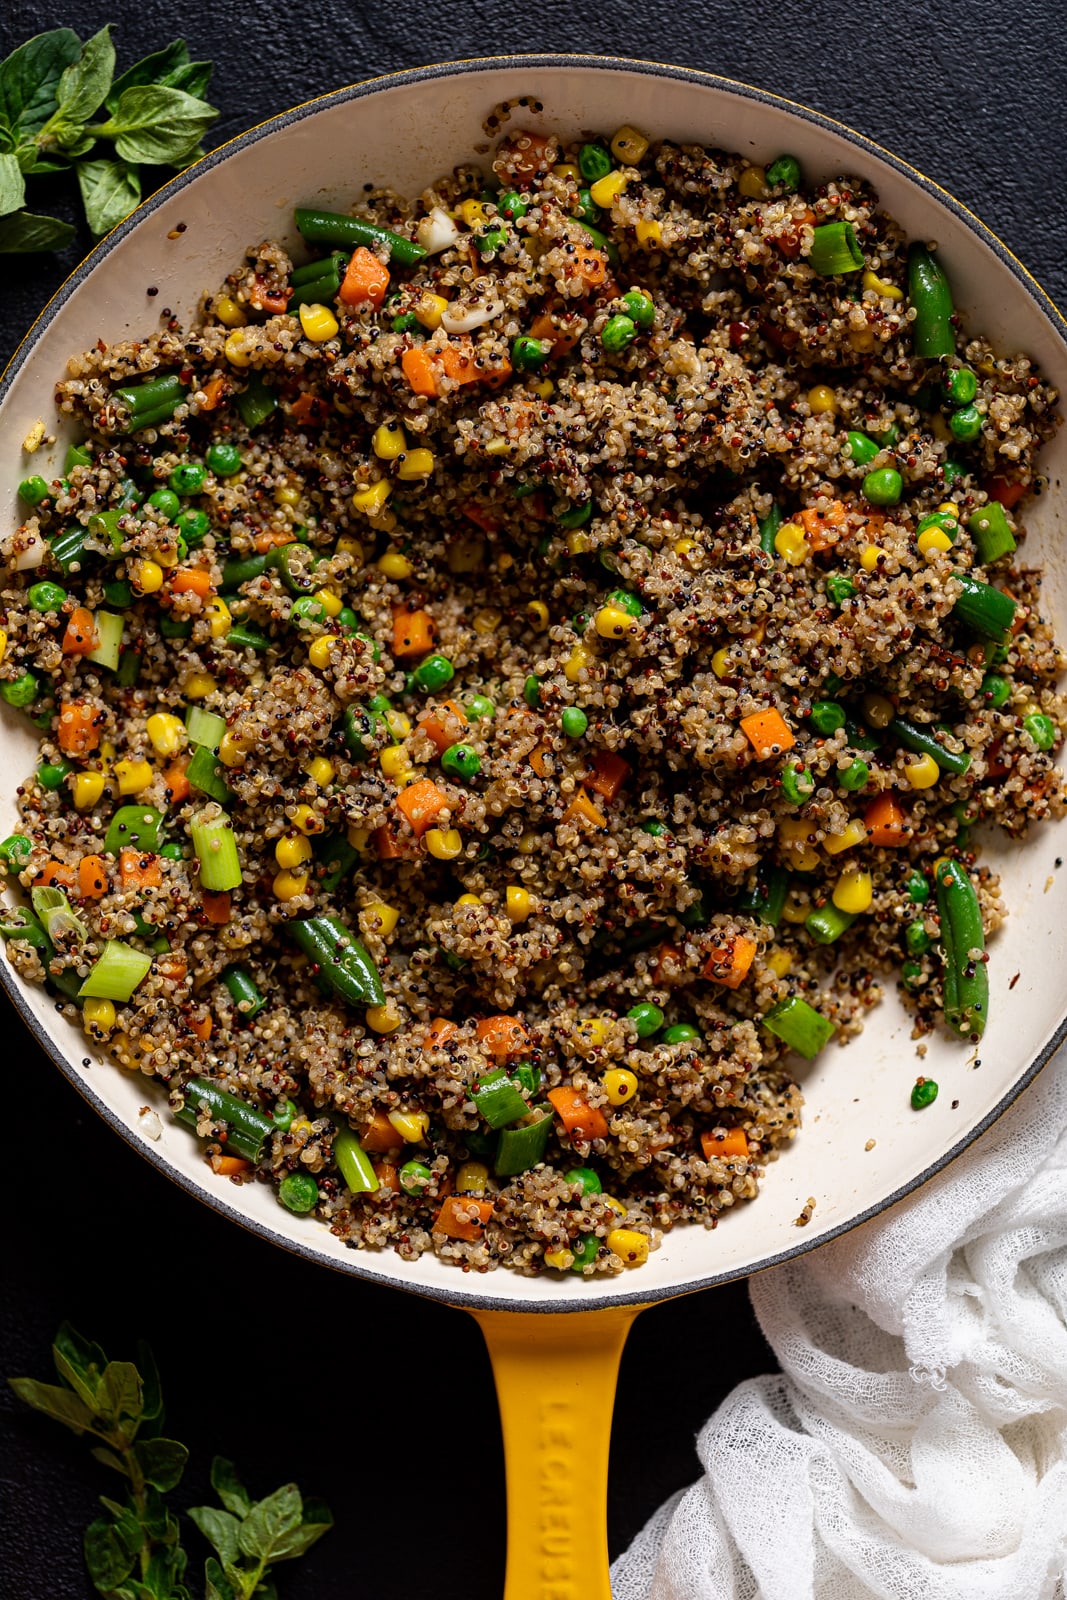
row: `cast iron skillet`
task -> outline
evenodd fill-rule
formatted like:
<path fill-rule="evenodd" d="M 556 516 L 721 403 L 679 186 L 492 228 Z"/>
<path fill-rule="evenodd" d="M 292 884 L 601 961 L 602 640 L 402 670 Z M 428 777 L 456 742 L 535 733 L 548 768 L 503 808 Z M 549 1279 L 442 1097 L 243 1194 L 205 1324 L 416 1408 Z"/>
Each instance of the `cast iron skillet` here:
<path fill-rule="evenodd" d="M 609 1600 L 604 1504 L 611 1408 L 619 1357 L 630 1320 L 646 1304 L 774 1266 L 870 1219 L 940 1170 L 994 1120 L 1049 1059 L 1067 1029 L 1056 955 L 1062 916 L 1051 864 L 1063 847 L 1062 826 L 1041 828 L 1026 848 L 991 840 L 987 853 L 1002 872 L 1011 918 L 992 946 L 990 1021 L 980 1055 L 950 1039 L 935 1039 L 920 1063 L 903 1010 L 891 999 L 874 1013 L 862 1038 L 844 1050 L 831 1049 L 801 1074 L 807 1102 L 805 1126 L 795 1145 L 769 1170 L 762 1197 L 711 1231 L 678 1228 L 642 1268 L 609 1281 L 463 1274 L 428 1256 L 412 1267 L 394 1255 L 349 1251 L 320 1224 L 288 1215 L 264 1185 L 235 1186 L 213 1176 L 186 1130 L 142 1114 L 150 1083 L 97 1060 L 86 1069 L 84 1036 L 58 1017 L 44 991 L 20 988 L 4 963 L 0 975 L 27 1026 L 97 1112 L 162 1172 L 236 1222 L 293 1251 L 336 1269 L 468 1308 L 479 1320 L 491 1350 L 502 1412 L 509 1486 L 508 1600 Z M 24 473 L 18 446 L 38 418 L 53 419 L 52 386 L 70 352 L 146 331 L 163 304 L 186 318 L 252 242 L 270 236 L 294 239 L 291 207 L 300 202 L 345 208 L 368 181 L 413 194 L 455 164 L 484 154 L 490 142 L 482 122 L 500 102 L 518 100 L 510 124 L 577 134 L 633 123 L 651 134 L 741 151 L 759 162 L 789 150 L 811 178 L 856 173 L 875 184 L 883 204 L 912 236 L 937 240 L 954 282 L 957 304 L 1003 353 L 1025 349 L 1067 390 L 1067 324 L 1037 284 L 980 222 L 936 185 L 849 128 L 762 91 L 686 69 L 598 57 L 532 56 L 444 64 L 358 84 L 289 111 L 224 146 L 158 192 L 96 248 L 50 303 L 16 354 L 0 385 L 7 527 L 21 519 L 12 487 Z M 1044 462 L 1052 490 L 1029 513 L 1026 555 L 1046 567 L 1045 601 L 1062 634 L 1067 632 L 1067 573 L 1056 535 L 1059 481 L 1067 448 L 1061 435 Z M 0 828 L 15 824 L 15 787 L 34 762 L 33 744 L 20 717 L 4 708 L 0 761 Z M 907 1092 L 920 1070 L 942 1085 L 936 1106 L 916 1117 Z M 57 475 L 67 439 L 59 438 L 50 462 L 36 457 L 34 470 Z M 816 1202 L 813 1222 L 799 1230 L 794 1221 L 810 1195 Z"/>

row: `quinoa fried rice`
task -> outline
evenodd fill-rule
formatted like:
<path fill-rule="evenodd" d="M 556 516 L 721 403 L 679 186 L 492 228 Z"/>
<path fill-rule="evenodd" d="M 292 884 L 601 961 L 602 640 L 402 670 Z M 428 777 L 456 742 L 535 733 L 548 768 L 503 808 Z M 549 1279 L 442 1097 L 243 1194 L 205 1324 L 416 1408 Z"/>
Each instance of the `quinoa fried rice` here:
<path fill-rule="evenodd" d="M 933 860 L 947 855 L 970 873 L 987 936 L 1005 915 L 995 876 L 975 858 L 969 826 L 989 820 L 1014 836 L 1063 809 L 1061 655 L 1041 610 L 1041 576 L 1025 563 L 1025 513 L 1057 402 L 1030 356 L 999 353 L 956 318 L 952 356 L 918 357 L 903 234 L 859 178 L 809 186 L 788 168 L 620 131 L 610 147 L 506 132 L 488 171 L 462 167 L 415 199 L 368 191 L 351 213 L 430 249 L 409 266 L 374 239 L 336 298 L 296 313 L 289 254 L 265 241 L 204 301 L 199 321 L 72 357 L 55 393 L 60 414 L 86 434 L 86 452 L 3 541 L 3 688 L 41 727 L 41 767 L 23 783 L 11 881 L 59 886 L 77 914 L 46 947 L 8 926 L 7 956 L 27 981 L 85 980 L 110 938 L 153 957 L 129 999 L 84 1006 L 85 1030 L 125 1068 L 163 1080 L 172 1109 L 187 1103 L 210 1160 L 234 1181 L 308 1179 L 279 1191 L 356 1246 L 436 1253 L 469 1269 L 615 1271 L 641 1261 L 675 1222 L 704 1222 L 756 1195 L 763 1169 L 797 1133 L 802 1107 L 785 1043 L 760 1020 L 784 999 L 804 999 L 846 1042 L 901 968 L 919 1032 L 939 1024 L 943 995 Z M 330 913 L 361 939 L 381 978 L 385 1003 L 366 1009 L 327 989 L 286 925 Z M 204 892 L 188 824 L 230 815 L 241 880 L 228 896 Z M 509 1131 L 540 1128 L 534 1164 L 511 1173 L 478 1095 L 504 1080 L 525 1099 Z M 222 804 L 185 780 L 190 705 L 221 717 Z M 230 1128 L 189 1080 L 217 1085 L 274 1119 L 254 1161 L 227 1154 Z M 1011 591 L 1017 611 L 999 645 L 960 622 L 961 573 Z M 122 665 L 114 671 L 69 645 L 75 610 L 122 615 Z M 131 803 L 163 815 L 154 849 L 120 853 L 104 845 L 117 806 Z M 171 417 L 143 427 L 118 390 L 175 373 L 182 393 Z M 827 274 L 811 266 L 817 229 L 845 221 L 853 228 L 863 268 Z M 969 522 L 996 501 L 1021 548 L 985 568 Z M 978 432 L 960 439 L 947 393 L 960 369 L 974 374 Z M 895 714 L 935 735 L 952 771 L 891 737 Z M 787 739 L 761 744 L 741 724 L 773 710 Z M 222 977 L 237 966 L 266 1003 L 240 1003 Z M 73 527 L 85 539 L 64 572 L 50 542 Z M 840 911 L 832 943 L 813 939 L 809 915 Z M 341 1172 L 334 1156 L 340 1128 L 360 1155 Z M 867 820 L 888 795 L 897 835 Z M 765 903 L 770 880 L 786 895 L 776 918 Z"/>

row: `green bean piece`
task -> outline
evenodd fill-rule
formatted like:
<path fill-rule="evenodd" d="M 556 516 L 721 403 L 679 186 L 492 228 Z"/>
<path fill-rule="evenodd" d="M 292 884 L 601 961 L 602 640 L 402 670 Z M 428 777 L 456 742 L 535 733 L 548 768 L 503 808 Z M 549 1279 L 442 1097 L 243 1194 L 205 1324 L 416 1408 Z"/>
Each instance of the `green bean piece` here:
<path fill-rule="evenodd" d="M 103 588 L 104 597 L 108 605 L 113 607 L 118 611 L 128 610 L 132 606 L 134 599 L 132 586 L 128 580 L 122 579 L 104 581 Z"/>
<path fill-rule="evenodd" d="M 116 684 L 121 687 L 131 687 L 136 684 L 139 675 L 142 657 L 140 651 L 132 647 L 121 651 L 119 664 L 115 677 Z"/>
<path fill-rule="evenodd" d="M 329 306 L 335 300 L 339 293 L 345 270 L 336 266 L 332 261 L 315 264 L 324 266 L 325 270 L 318 276 L 303 281 L 298 285 L 294 285 L 292 294 L 287 307 L 288 314 L 293 314 L 304 304 Z"/>
<path fill-rule="evenodd" d="M 35 508 L 52 495 L 51 485 L 40 475 L 33 475 L 19 483 L 17 492 L 20 499 L 31 508 Z"/>
<path fill-rule="evenodd" d="M 916 1080 L 911 1092 L 910 1100 L 913 1109 L 920 1110 L 930 1106 L 936 1099 L 939 1092 L 939 1086 L 934 1080 L 921 1077 Z"/>
<path fill-rule="evenodd" d="M 1012 598 L 995 588 L 960 572 L 956 572 L 952 575 L 962 584 L 962 591 L 952 609 L 952 614 L 974 632 L 998 643 L 1004 643 L 1010 635 L 1017 607 Z"/>
<path fill-rule="evenodd" d="M 7 941 L 12 939 L 21 940 L 50 956 L 53 949 L 40 922 L 29 910 L 22 906 L 0 909 L 0 937 Z"/>
<path fill-rule="evenodd" d="M 151 806 L 142 804 L 128 804 L 120 807 L 111 818 L 104 842 L 104 853 L 117 856 L 122 849 L 128 848 L 147 853 L 155 853 L 159 848 L 163 818 L 161 813 Z"/>
<path fill-rule="evenodd" d="M 930 884 L 925 875 L 916 869 L 912 869 L 909 873 L 905 884 L 905 888 L 909 898 L 914 904 L 924 904 L 928 901 L 930 893 Z"/>
<path fill-rule="evenodd" d="M 122 401 L 129 413 L 126 432 L 134 432 L 170 419 L 185 398 L 188 391 L 176 374 L 168 374 L 149 380 L 138 385 L 121 386 L 114 391 L 115 397 Z"/>
<path fill-rule="evenodd" d="M 273 548 L 266 557 L 267 568 L 277 571 L 284 585 L 293 595 L 306 595 L 312 593 L 318 586 L 311 573 L 311 564 L 306 547 L 297 542 Z"/>
<path fill-rule="evenodd" d="M 158 618 L 159 632 L 164 639 L 189 638 L 192 632 L 192 618 L 177 618 L 165 613 Z"/>
<path fill-rule="evenodd" d="M 988 565 L 1015 551 L 1016 542 L 1008 522 L 1004 507 L 997 500 L 992 500 L 974 512 L 967 521 L 967 527 L 973 538 L 979 561 L 983 565 Z"/>
<path fill-rule="evenodd" d="M 308 243 L 329 246 L 341 246 L 353 251 L 358 246 L 387 245 L 392 259 L 404 265 L 413 265 L 425 257 L 427 251 L 417 243 L 378 225 L 350 216 L 312 208 L 297 207 L 295 211 L 296 228 Z"/>
<path fill-rule="evenodd" d="M 853 272 L 861 269 L 866 264 L 851 224 L 843 220 L 820 225 L 814 229 L 811 247 L 807 260 L 812 269 L 821 276 L 834 276 Z"/>
<path fill-rule="evenodd" d="M 229 993 L 240 1018 L 245 1022 L 250 1022 L 267 1006 L 267 1001 L 247 970 L 239 966 L 234 965 L 225 969 L 222 975 L 222 981 Z"/>
<path fill-rule="evenodd" d="M 250 649 L 258 653 L 263 653 L 271 648 L 271 639 L 260 631 L 247 625 L 237 623 L 232 626 L 225 636 L 224 642 L 230 647 L 236 649 Z"/>
<path fill-rule="evenodd" d="M 737 899 L 737 908 L 740 912 L 755 916 L 770 926 L 777 926 L 781 918 L 789 888 L 790 875 L 785 869 L 776 865 L 761 862 L 757 869 L 755 886 L 742 892 Z"/>
<path fill-rule="evenodd" d="M 784 1043 L 807 1059 L 814 1059 L 836 1030 L 835 1025 L 798 996 L 791 995 L 776 1004 L 762 1018 L 763 1025 Z"/>
<path fill-rule="evenodd" d="M 335 1135 L 332 1147 L 333 1158 L 349 1191 L 354 1194 L 378 1192 L 379 1183 L 369 1156 L 363 1149 L 354 1133 L 349 1128 L 340 1128 Z"/>
<path fill-rule="evenodd" d="M 567 530 L 573 530 L 581 527 L 588 523 L 592 514 L 592 502 L 588 501 L 579 505 L 570 507 L 557 515 L 556 519 L 559 526 Z"/>
<path fill-rule="evenodd" d="M 263 575 L 267 567 L 270 553 L 231 559 L 223 565 L 222 586 L 224 590 L 233 590 Z"/>
<path fill-rule="evenodd" d="M 275 1132 L 272 1120 L 258 1110 L 207 1080 L 202 1078 L 193 1078 L 183 1088 L 183 1105 L 174 1112 L 175 1118 L 195 1131 L 201 1108 L 205 1108 L 214 1123 L 225 1123 L 225 1146 L 227 1153 L 235 1154 L 254 1163 L 260 1160 L 265 1142 Z"/>
<path fill-rule="evenodd" d="M 764 553 L 773 555 L 775 551 L 775 537 L 783 523 L 783 515 L 777 502 L 772 502 L 771 508 L 765 517 L 759 519 L 758 527 L 760 548 Z"/>
<path fill-rule="evenodd" d="M 923 245 L 914 242 L 908 251 L 908 298 L 916 314 L 912 325 L 914 353 L 921 358 L 934 359 L 953 355 L 955 351 L 955 334 L 952 322 L 954 311 L 953 299 L 948 280 L 939 262 Z"/>
<path fill-rule="evenodd" d="M 599 1252 L 601 1240 L 595 1235 L 589 1235 L 573 1243 L 572 1248 L 574 1259 L 569 1270 L 583 1276 L 585 1266 L 590 1265 L 595 1261 Z"/>
<path fill-rule="evenodd" d="M 541 1086 L 541 1070 L 530 1063 L 521 1062 L 515 1066 L 513 1075 L 516 1082 L 527 1095 L 534 1095 Z"/>
<path fill-rule="evenodd" d="M 835 942 L 856 921 L 856 914 L 844 912 L 829 902 L 824 906 L 813 910 L 805 920 L 805 928 L 812 939 L 819 944 L 828 945 Z"/>
<path fill-rule="evenodd" d="M 263 424 L 278 408 L 278 400 L 273 387 L 268 384 L 263 374 L 254 370 L 250 375 L 245 388 L 236 398 L 237 408 L 247 428 L 254 430 Z"/>
<path fill-rule="evenodd" d="M 497 1176 L 504 1177 L 515 1176 L 536 1166 L 543 1161 L 545 1149 L 553 1126 L 552 1113 L 543 1109 L 540 1117 L 535 1121 L 518 1126 L 506 1128 L 501 1132 L 494 1163 L 494 1171 Z"/>
<path fill-rule="evenodd" d="M 305 1172 L 296 1171 L 286 1174 L 279 1184 L 277 1193 L 279 1201 L 283 1207 L 295 1215 L 304 1215 L 313 1211 L 319 1200 L 320 1195 L 318 1187 L 311 1175 Z"/>
<path fill-rule="evenodd" d="M 315 856 L 327 870 L 319 881 L 319 888 L 327 895 L 332 894 L 357 863 L 361 853 L 343 834 L 323 835 L 318 843 Z"/>
<path fill-rule="evenodd" d="M 79 524 L 73 524 L 70 528 L 48 535 L 48 543 L 53 556 L 65 574 L 69 574 L 79 568 L 85 556 L 85 542 L 87 530 Z"/>
<path fill-rule="evenodd" d="M 921 725 L 896 716 L 889 723 L 886 731 L 908 750 L 918 754 L 931 755 L 941 771 L 957 775 L 964 775 L 971 765 L 972 757 L 969 751 L 958 753 L 947 750 L 937 737 L 935 728 L 931 725 Z"/>
<path fill-rule="evenodd" d="M 342 251 L 335 251 L 324 257 L 315 259 L 293 269 L 290 275 L 290 283 L 294 289 L 302 285 L 314 282 L 332 270 L 336 270 L 343 274 L 348 262 L 349 255 Z"/>
<path fill-rule="evenodd" d="M 942 856 L 934 865 L 934 878 L 940 925 L 940 938 L 943 967 L 943 1000 L 946 1022 L 960 1036 L 973 1039 L 981 1036 L 987 1021 L 989 990 L 981 909 L 973 882 L 962 863 Z"/>
<path fill-rule="evenodd" d="M 298 946 L 317 967 L 317 978 L 323 988 L 334 993 L 351 1005 L 365 1007 L 380 1006 L 385 1003 L 385 994 L 377 968 L 363 944 L 336 916 L 326 914 L 292 921 L 286 925 L 286 930 Z"/>

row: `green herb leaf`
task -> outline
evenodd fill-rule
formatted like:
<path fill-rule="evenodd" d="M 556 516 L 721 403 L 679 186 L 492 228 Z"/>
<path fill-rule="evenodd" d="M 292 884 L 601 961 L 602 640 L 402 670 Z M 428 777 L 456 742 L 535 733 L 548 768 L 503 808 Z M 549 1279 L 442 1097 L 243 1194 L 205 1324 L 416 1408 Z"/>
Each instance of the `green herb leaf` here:
<path fill-rule="evenodd" d="M 100 237 L 109 232 L 139 203 L 141 196 L 141 184 L 138 169 L 123 160 L 98 160 L 78 162 L 76 170 L 87 220 L 94 235 Z"/>
<path fill-rule="evenodd" d="M 139 1340 L 137 1346 L 137 1364 L 141 1376 L 142 1398 L 142 1415 L 146 1422 L 162 1417 L 163 1407 L 160 1379 L 157 1366 L 151 1349 L 144 1340 Z"/>
<path fill-rule="evenodd" d="M 56 97 L 58 112 L 67 124 L 85 123 L 104 102 L 114 74 L 115 52 L 110 33 L 111 24 L 107 24 L 86 42 L 78 60 L 67 66 L 60 77 Z"/>
<path fill-rule="evenodd" d="M 36 143 L 21 145 L 14 151 L 21 170 L 25 175 L 44 175 L 68 170 L 69 163 L 64 156 L 46 157 L 40 155 Z"/>
<path fill-rule="evenodd" d="M 3 152 L 0 156 L 0 216 L 15 212 L 23 206 L 25 195 L 25 183 L 16 154 Z"/>
<path fill-rule="evenodd" d="M 96 135 L 92 130 L 88 130 L 80 123 L 73 123 L 58 115 L 49 126 L 49 147 L 58 150 L 64 158 L 72 160 L 87 153 L 96 142 Z"/>
<path fill-rule="evenodd" d="M 114 112 L 122 93 L 129 88 L 153 84 L 171 84 L 172 74 L 189 63 L 188 49 L 183 39 L 173 41 L 162 49 L 146 56 L 129 68 L 112 83 L 105 102 L 107 109 Z"/>
<path fill-rule="evenodd" d="M 239 1544 L 243 1553 L 265 1564 L 281 1557 L 278 1553 L 301 1527 L 302 1501 L 297 1485 L 289 1483 L 253 1505 L 240 1527 Z"/>
<path fill-rule="evenodd" d="M 239 1556 L 239 1533 L 241 1526 L 239 1519 L 227 1511 L 209 1506 L 190 1507 L 188 1514 L 204 1537 L 214 1548 L 224 1563 L 237 1563 Z"/>
<path fill-rule="evenodd" d="M 104 1446 L 94 1447 L 91 1453 L 100 1463 L 111 1469 L 128 1476 L 127 1468 L 122 1458 L 114 1451 Z"/>
<path fill-rule="evenodd" d="M 129 1575 L 136 1559 L 136 1553 L 132 1553 L 114 1525 L 99 1518 L 88 1526 L 84 1538 L 84 1555 L 91 1579 L 96 1587 L 104 1593 L 113 1589 Z"/>
<path fill-rule="evenodd" d="M 75 230 L 73 226 L 57 218 L 20 211 L 0 218 L 0 253 L 26 253 L 59 249 L 68 244 L 75 236 Z"/>
<path fill-rule="evenodd" d="M 184 1445 L 172 1439 L 163 1437 L 138 1442 L 134 1447 L 134 1453 L 148 1482 L 165 1494 L 175 1487 L 181 1479 L 189 1452 Z"/>
<path fill-rule="evenodd" d="M 52 1348 L 53 1359 L 58 1375 L 90 1406 L 96 1406 L 103 1371 L 107 1364 L 106 1354 L 100 1346 L 83 1338 L 69 1323 L 63 1323 L 57 1332 Z"/>
<path fill-rule="evenodd" d="M 134 1424 L 134 1433 L 142 1415 L 140 1374 L 131 1362 L 108 1362 L 103 1372 L 98 1402 L 102 1414 L 119 1425 L 125 1420 Z"/>
<path fill-rule="evenodd" d="M 68 1389 L 26 1378 L 9 1379 L 11 1388 L 25 1403 L 59 1421 L 79 1434 L 89 1429 L 94 1421 L 93 1414 L 80 1398 Z"/>
<path fill-rule="evenodd" d="M 0 65 L 0 128 L 12 136 L 11 143 L 18 144 L 38 133 L 56 109 L 56 93 L 62 74 L 81 54 L 81 39 L 71 29 L 59 28 L 33 37 L 13 51 Z"/>
<path fill-rule="evenodd" d="M 240 1480 L 232 1462 L 225 1458 L 216 1455 L 212 1462 L 210 1476 L 211 1485 L 225 1508 L 239 1519 L 243 1519 L 251 1508 L 251 1499 Z"/>
<path fill-rule="evenodd" d="M 227 1579 L 219 1562 L 213 1557 L 208 1557 L 205 1563 L 205 1600 L 235 1600 L 235 1591 Z"/>
<path fill-rule="evenodd" d="M 100 136 L 113 140 L 118 155 L 126 161 L 167 164 L 181 160 L 218 116 L 217 110 L 204 102 L 180 90 L 161 86 L 144 86 L 127 89 L 120 98 L 112 119 L 96 129 Z"/>
<path fill-rule="evenodd" d="M 214 63 L 205 61 L 189 61 L 161 81 L 167 86 L 181 90 L 197 98 L 203 99 L 214 72 Z"/>

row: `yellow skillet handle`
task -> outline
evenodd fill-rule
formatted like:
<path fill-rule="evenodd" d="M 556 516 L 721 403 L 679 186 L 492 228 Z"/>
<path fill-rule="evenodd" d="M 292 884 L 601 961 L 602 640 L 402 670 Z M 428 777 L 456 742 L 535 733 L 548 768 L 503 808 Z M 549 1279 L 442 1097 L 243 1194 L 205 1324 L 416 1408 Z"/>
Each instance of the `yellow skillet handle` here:
<path fill-rule="evenodd" d="M 476 1311 L 493 1366 L 503 1432 L 507 1487 L 507 1561 L 504 1600 L 611 1600 L 606 1521 L 606 1499 L 612 1411 L 621 1352 L 639 1305 L 575 1314 Z"/>

